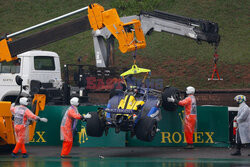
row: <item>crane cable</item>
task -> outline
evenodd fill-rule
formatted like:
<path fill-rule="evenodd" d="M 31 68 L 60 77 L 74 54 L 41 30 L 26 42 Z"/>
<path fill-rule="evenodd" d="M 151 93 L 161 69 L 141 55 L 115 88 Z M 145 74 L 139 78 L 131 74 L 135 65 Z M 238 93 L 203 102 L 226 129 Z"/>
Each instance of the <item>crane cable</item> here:
<path fill-rule="evenodd" d="M 135 43 L 135 49 L 133 59 L 134 65 L 136 65 L 136 59 L 137 49 L 137 45 Z"/>

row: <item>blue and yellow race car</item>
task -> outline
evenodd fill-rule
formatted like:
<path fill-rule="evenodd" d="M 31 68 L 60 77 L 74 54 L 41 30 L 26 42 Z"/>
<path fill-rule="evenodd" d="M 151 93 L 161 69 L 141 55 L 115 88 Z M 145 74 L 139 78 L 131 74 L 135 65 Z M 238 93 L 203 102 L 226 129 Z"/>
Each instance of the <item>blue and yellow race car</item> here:
<path fill-rule="evenodd" d="M 89 119 L 87 119 L 86 131 L 89 136 L 100 137 L 105 133 L 107 136 L 109 128 L 115 128 L 115 132 L 118 133 L 121 131 L 131 132 L 131 136 L 135 136 L 139 139 L 143 141 L 152 141 L 158 130 L 157 124 L 161 119 L 161 104 L 167 97 L 163 98 L 164 93 L 158 90 L 150 88 L 145 86 L 145 82 L 151 72 L 151 70 L 143 68 L 139 68 L 134 64 L 131 69 L 125 72 L 120 75 L 122 77 L 125 90 L 116 90 L 110 94 L 112 94 L 109 100 L 106 108 L 99 108 L 97 112 L 91 112 L 92 117 Z M 134 81 L 131 76 L 137 75 L 138 74 L 145 74 L 145 75 L 140 83 Z M 169 97 L 174 94 L 172 91 L 168 91 L 173 88 L 165 88 Z"/>

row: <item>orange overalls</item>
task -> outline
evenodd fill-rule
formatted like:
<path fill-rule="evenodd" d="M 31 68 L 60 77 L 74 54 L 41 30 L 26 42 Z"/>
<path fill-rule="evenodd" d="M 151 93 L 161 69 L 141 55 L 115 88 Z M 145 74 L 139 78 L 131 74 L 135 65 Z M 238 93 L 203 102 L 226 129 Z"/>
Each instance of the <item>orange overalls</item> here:
<path fill-rule="evenodd" d="M 61 123 L 61 140 L 63 140 L 63 145 L 61 153 L 61 156 L 69 154 L 71 150 L 73 142 L 73 131 L 74 131 L 77 124 L 77 120 L 75 119 L 82 119 L 82 117 L 79 113 L 76 107 L 72 105 L 72 106 L 69 107 L 64 116 Z"/>
<path fill-rule="evenodd" d="M 184 123 L 184 132 L 187 144 L 193 144 L 193 134 L 196 126 L 197 114 L 196 100 L 194 96 L 192 95 L 190 95 L 183 100 L 179 101 L 178 105 L 184 106 L 185 110 Z"/>
<path fill-rule="evenodd" d="M 26 154 L 27 152 L 25 148 L 25 143 L 28 143 L 29 141 L 29 121 L 27 120 L 31 119 L 36 120 L 39 118 L 31 112 L 28 108 L 22 105 L 17 105 L 19 106 L 11 107 L 11 111 L 14 116 L 14 125 L 16 141 L 17 142 L 15 147 L 13 151 L 13 153 L 17 154 L 20 148 L 22 154 Z"/>

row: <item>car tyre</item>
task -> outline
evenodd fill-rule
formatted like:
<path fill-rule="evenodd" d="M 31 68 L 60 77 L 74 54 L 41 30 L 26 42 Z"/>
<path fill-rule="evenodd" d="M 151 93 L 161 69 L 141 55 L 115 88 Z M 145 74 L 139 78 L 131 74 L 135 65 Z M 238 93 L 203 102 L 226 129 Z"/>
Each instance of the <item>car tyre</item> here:
<path fill-rule="evenodd" d="M 100 119 L 97 112 L 90 112 L 91 116 L 91 118 L 89 118 L 86 120 L 87 124 L 86 125 L 86 132 L 88 136 L 97 137 L 101 137 L 103 134 L 105 128 L 105 124 L 103 120 Z"/>
<path fill-rule="evenodd" d="M 141 118 L 136 125 L 135 129 L 135 133 L 137 138 L 143 141 L 145 141 L 149 142 L 153 140 L 156 134 L 157 130 L 157 121 L 154 119 L 150 117 L 144 116 L 146 117 Z"/>
<path fill-rule="evenodd" d="M 176 111 L 178 107 L 178 104 L 177 103 L 169 102 L 168 103 L 167 98 L 173 96 L 175 99 L 180 100 L 180 93 L 178 89 L 174 87 L 168 87 L 164 88 L 162 95 L 162 107 L 167 111 Z"/>

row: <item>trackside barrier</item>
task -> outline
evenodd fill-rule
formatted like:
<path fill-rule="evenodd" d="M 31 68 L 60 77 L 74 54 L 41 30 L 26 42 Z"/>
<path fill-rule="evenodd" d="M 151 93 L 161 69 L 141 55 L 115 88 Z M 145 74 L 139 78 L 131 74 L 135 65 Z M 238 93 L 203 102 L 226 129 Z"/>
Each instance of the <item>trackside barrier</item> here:
<path fill-rule="evenodd" d="M 144 142 L 139 140 L 135 137 L 131 138 L 129 133 L 121 132 L 117 135 L 114 131 L 114 129 L 110 129 L 108 136 L 103 135 L 103 137 L 91 137 L 87 136 L 85 126 L 87 124 L 80 121 L 77 126 L 78 131 L 75 133 L 74 140 L 74 145 L 82 147 L 114 147 L 137 146 L 185 146 L 185 139 L 182 130 L 182 122 L 183 108 L 179 107 L 177 112 L 167 112 L 162 109 L 162 119 L 159 123 L 160 132 L 158 132 L 155 138 L 152 142 Z M 198 114 L 197 132 L 194 135 L 194 146 L 200 146 L 226 147 L 230 144 L 229 141 L 229 132 L 228 107 L 202 106 L 198 106 L 197 110 Z M 68 106 L 46 106 L 43 112 L 39 113 L 39 116 L 48 118 L 48 123 L 46 124 L 38 122 L 33 140 L 31 141 L 29 145 L 43 145 L 47 146 L 56 145 L 61 145 L 60 136 L 60 126 L 62 118 Z M 98 106 L 80 106 L 78 109 L 81 114 L 83 114 L 92 111 L 97 111 Z"/>
<path fill-rule="evenodd" d="M 33 140 L 28 144 L 30 145 L 34 145 L 55 146 L 63 144 L 60 140 L 60 127 L 61 121 L 68 107 L 69 106 L 46 106 L 43 112 L 39 113 L 39 116 L 48 118 L 48 122 L 46 124 L 38 122 Z M 85 129 L 85 127 L 86 123 L 81 123 L 83 122 L 79 121 L 78 120 L 77 131 L 74 135 L 74 146 L 95 147 L 124 147 L 125 145 L 125 133 L 123 133 L 115 134 L 114 130 L 112 129 L 108 135 L 109 136 L 104 136 L 100 138 L 91 137 L 87 136 Z M 78 111 L 82 114 L 93 111 L 97 111 L 98 106 L 80 106 L 79 108 L 78 106 Z"/>
<path fill-rule="evenodd" d="M 197 129 L 193 136 L 194 146 L 206 146 L 223 147 L 227 147 L 229 144 L 229 138 L 228 107 L 201 106 L 197 106 L 197 115 L 198 119 L 197 124 Z M 170 112 L 162 111 L 162 119 L 159 123 L 159 128 L 160 130 L 152 142 L 144 142 L 137 139 L 135 137 L 131 138 L 130 135 L 127 135 L 127 146 L 185 146 L 186 142 L 182 129 L 183 125 L 182 123 L 183 119 L 183 112 L 184 112 L 182 107 L 180 107 L 177 112 Z"/>

